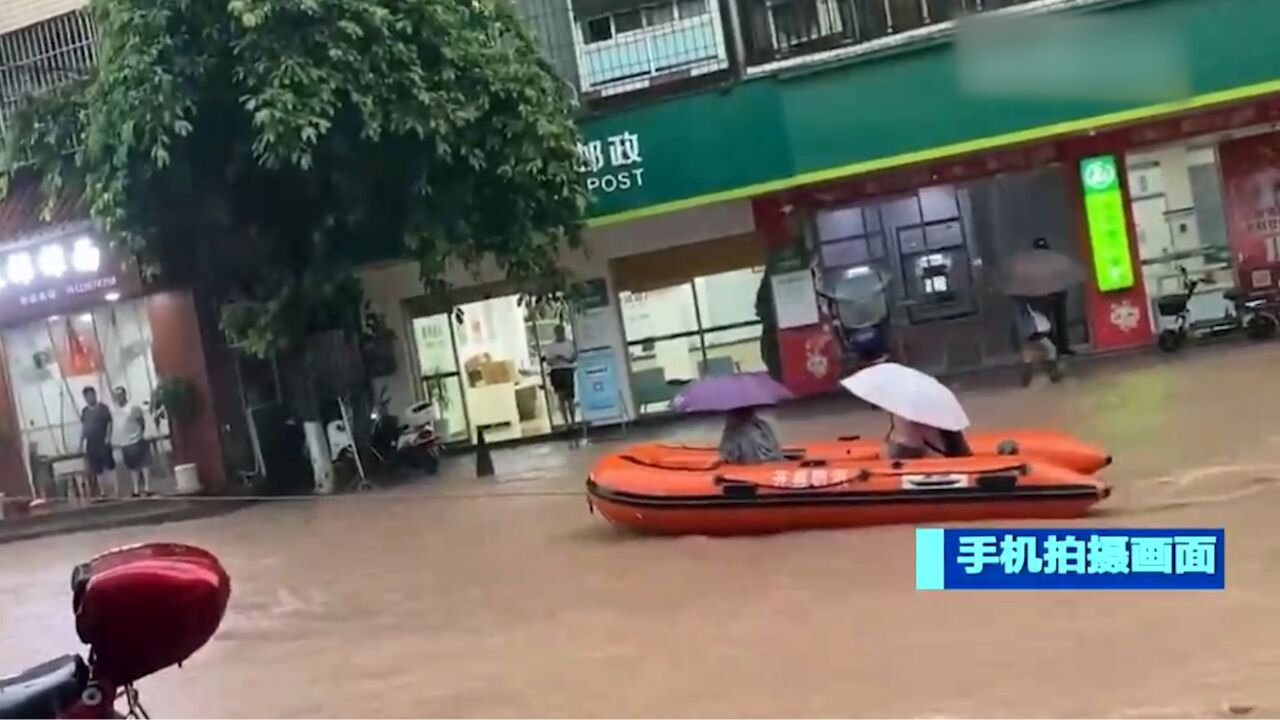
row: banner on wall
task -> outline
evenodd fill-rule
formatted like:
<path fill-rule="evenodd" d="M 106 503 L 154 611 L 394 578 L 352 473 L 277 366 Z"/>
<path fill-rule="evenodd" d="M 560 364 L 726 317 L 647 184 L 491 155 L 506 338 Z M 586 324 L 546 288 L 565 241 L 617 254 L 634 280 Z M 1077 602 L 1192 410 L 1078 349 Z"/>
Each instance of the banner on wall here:
<path fill-rule="evenodd" d="M 1249 292 L 1275 291 L 1280 285 L 1280 132 L 1227 141 L 1219 147 L 1220 166 L 1223 180 L 1229 237 L 1241 288 Z"/>
<path fill-rule="evenodd" d="M 70 318 L 65 318 L 65 338 L 59 356 L 59 364 L 61 372 L 65 377 L 80 377 L 93 375 L 100 371 L 102 365 L 96 342 L 93 337 L 83 337 L 75 328 Z"/>
<path fill-rule="evenodd" d="M 581 417 L 583 421 L 589 424 L 599 424 L 626 419 L 626 412 L 618 380 L 618 366 L 616 353 L 612 347 L 602 347 L 579 352 L 577 364 L 577 385 Z"/>

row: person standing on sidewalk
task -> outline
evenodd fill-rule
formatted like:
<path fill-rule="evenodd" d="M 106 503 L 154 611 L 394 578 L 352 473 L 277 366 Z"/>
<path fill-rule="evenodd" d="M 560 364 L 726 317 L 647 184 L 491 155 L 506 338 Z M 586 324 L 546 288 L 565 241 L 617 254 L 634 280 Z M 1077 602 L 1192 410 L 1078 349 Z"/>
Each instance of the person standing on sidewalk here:
<path fill-rule="evenodd" d="M 149 480 L 147 469 L 149 458 L 149 447 L 145 439 L 146 421 L 144 412 L 141 406 L 135 403 L 131 404 L 126 388 L 120 386 L 113 389 L 113 398 L 117 408 L 118 416 L 113 422 L 115 430 L 115 442 L 120 451 L 122 459 L 131 476 L 132 496 L 150 495 Z"/>
<path fill-rule="evenodd" d="M 83 391 L 85 406 L 81 412 L 82 432 L 80 446 L 84 455 L 90 478 L 90 492 L 96 498 L 104 498 L 102 478 L 115 469 L 115 463 L 111 443 L 113 420 L 111 411 L 98 400 L 96 389 L 92 387 L 86 387 Z M 110 487 L 115 487 L 113 482 Z"/>
<path fill-rule="evenodd" d="M 576 420 L 575 405 L 576 407 L 575 384 L 577 353 L 574 343 L 568 339 L 564 325 L 557 325 L 554 329 L 554 342 L 544 348 L 544 360 L 547 364 L 549 379 L 558 401 L 563 421 L 568 426 L 572 426 Z"/>

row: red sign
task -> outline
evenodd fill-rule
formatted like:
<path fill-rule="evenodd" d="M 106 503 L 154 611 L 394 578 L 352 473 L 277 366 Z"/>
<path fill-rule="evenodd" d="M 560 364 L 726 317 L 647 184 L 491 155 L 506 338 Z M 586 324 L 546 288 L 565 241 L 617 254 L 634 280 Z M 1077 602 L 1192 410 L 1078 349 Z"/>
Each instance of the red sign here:
<path fill-rule="evenodd" d="M 101 370 L 100 354 L 95 339 L 91 336 L 84 336 L 78 331 L 70 318 L 65 318 L 64 323 L 64 340 L 59 349 L 59 364 L 62 374 L 67 377 L 76 377 L 93 375 Z"/>
<path fill-rule="evenodd" d="M 1110 350 L 1140 347 L 1150 344 L 1152 334 L 1146 292 L 1140 284 L 1119 292 L 1101 293 L 1091 286 L 1087 296 L 1092 345 L 1095 349 Z"/>
<path fill-rule="evenodd" d="M 825 325 L 814 325 L 805 327 L 778 330 L 783 380 L 784 385 L 797 397 L 831 392 L 838 386 L 841 364 L 838 344 Z"/>
<path fill-rule="evenodd" d="M 1219 148 L 1220 164 L 1224 185 L 1230 243 L 1234 252 L 1240 287 L 1249 292 L 1275 291 L 1280 284 L 1280 132 L 1224 142 Z"/>

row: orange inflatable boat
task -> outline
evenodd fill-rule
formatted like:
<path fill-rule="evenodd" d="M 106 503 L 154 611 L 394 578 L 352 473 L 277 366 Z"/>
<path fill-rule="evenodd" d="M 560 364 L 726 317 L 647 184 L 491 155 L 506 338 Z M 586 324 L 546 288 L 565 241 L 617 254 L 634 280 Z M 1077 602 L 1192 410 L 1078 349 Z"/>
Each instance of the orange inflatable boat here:
<path fill-rule="evenodd" d="M 725 465 L 709 450 L 652 444 L 635 446 L 622 453 L 601 458 L 587 480 L 588 504 L 614 524 L 650 533 L 721 535 L 758 534 L 803 529 L 850 527 L 904 523 L 925 523 L 1028 518 L 1060 519 L 1080 517 L 1109 494 L 1109 489 L 1090 473 L 1053 463 L 1038 455 L 979 454 L 969 457 L 892 461 L 879 458 L 879 448 L 863 440 L 813 444 L 789 453 L 791 460 L 748 466 Z M 1105 456 L 1084 466 L 1110 462 Z M 977 452 L 976 437 L 969 442 Z"/>
<path fill-rule="evenodd" d="M 1094 474 L 1111 464 L 1112 458 L 1103 450 L 1062 432 L 1046 430 L 1020 430 L 965 434 L 973 456 L 1001 456 L 1044 461 L 1085 474 Z M 784 452 L 790 460 L 846 460 L 873 461 L 883 459 L 884 441 L 846 437 L 833 441 L 811 442 L 785 448 Z M 662 444 L 635 445 L 628 453 L 654 460 L 662 465 L 673 465 L 698 469 L 719 461 L 715 447 Z"/>

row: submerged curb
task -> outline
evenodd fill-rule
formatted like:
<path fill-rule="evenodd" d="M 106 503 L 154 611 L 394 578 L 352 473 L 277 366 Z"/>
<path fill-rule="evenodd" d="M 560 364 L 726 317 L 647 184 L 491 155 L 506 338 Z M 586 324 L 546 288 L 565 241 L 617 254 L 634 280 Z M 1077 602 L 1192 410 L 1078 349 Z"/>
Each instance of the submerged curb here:
<path fill-rule="evenodd" d="M 256 502 L 251 499 L 235 498 L 217 499 L 205 498 L 198 501 L 180 499 L 127 502 L 117 506 L 93 507 L 36 517 L 26 517 L 0 521 L 0 544 L 4 544 L 53 536 L 130 527 L 154 525 L 213 517 L 233 512 Z"/>

